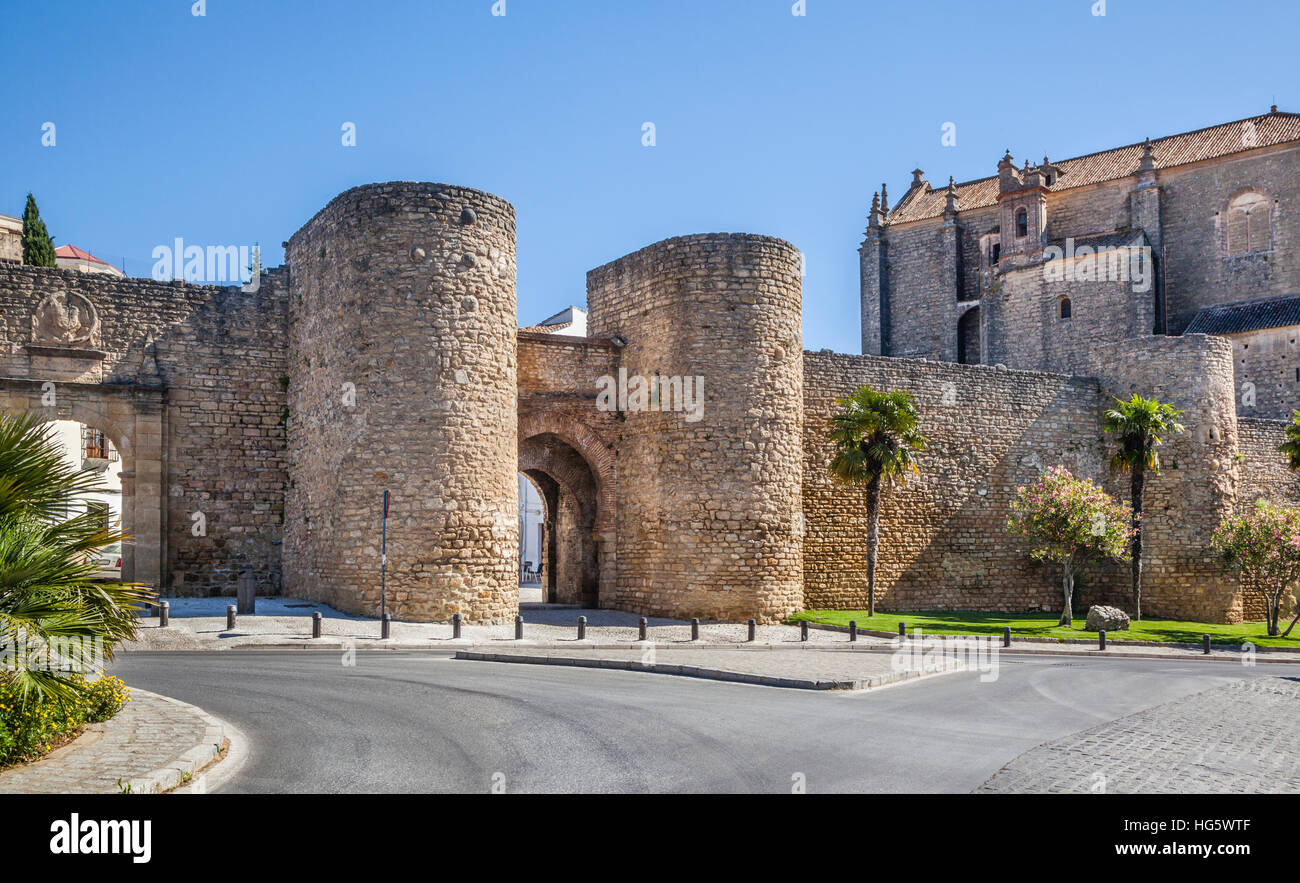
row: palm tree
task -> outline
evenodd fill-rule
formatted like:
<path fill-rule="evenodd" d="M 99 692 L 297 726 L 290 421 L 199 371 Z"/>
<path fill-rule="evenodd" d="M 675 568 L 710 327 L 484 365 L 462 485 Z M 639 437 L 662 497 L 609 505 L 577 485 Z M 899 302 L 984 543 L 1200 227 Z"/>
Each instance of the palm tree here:
<path fill-rule="evenodd" d="M 0 675 L 19 684 L 23 693 L 59 699 L 71 698 L 77 688 L 69 675 L 93 668 L 102 657 L 111 659 L 115 644 L 135 636 L 138 610 L 151 596 L 144 585 L 96 582 L 92 553 L 123 538 L 122 533 L 106 529 L 101 515 L 76 504 L 101 486 L 98 475 L 77 469 L 65 456 L 50 430 L 33 417 L 0 416 L 0 652 L 9 656 L 8 674 Z"/>
<path fill-rule="evenodd" d="M 907 472 L 919 472 L 914 453 L 927 449 L 928 441 L 918 430 L 918 414 L 910 394 L 905 391 L 881 392 L 864 385 L 848 396 L 837 401 L 843 410 L 832 417 L 830 439 L 835 446 L 830 465 L 830 473 L 843 484 L 866 486 L 869 527 L 867 564 L 868 578 L 868 617 L 874 617 L 876 568 L 879 540 L 880 495 L 883 483 L 905 483 Z"/>
<path fill-rule="evenodd" d="M 1146 473 L 1160 474 L 1160 460 L 1156 448 L 1167 434 L 1182 432 L 1184 428 L 1177 420 L 1183 412 L 1153 398 L 1147 399 L 1136 394 L 1128 402 L 1116 399 L 1117 407 L 1107 410 L 1103 420 L 1103 430 L 1118 437 L 1119 447 L 1111 459 L 1111 469 L 1131 473 L 1131 499 L 1133 534 L 1131 545 L 1131 565 L 1134 618 L 1141 621 L 1142 535 L 1141 521 Z"/>

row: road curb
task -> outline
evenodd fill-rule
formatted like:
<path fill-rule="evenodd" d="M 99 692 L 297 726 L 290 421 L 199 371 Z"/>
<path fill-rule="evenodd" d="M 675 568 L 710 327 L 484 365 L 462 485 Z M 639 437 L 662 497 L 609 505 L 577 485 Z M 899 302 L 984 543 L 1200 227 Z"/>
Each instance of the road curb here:
<path fill-rule="evenodd" d="M 930 675 L 964 671 L 964 666 L 954 664 L 941 670 L 898 672 L 862 679 L 818 680 L 769 676 L 689 665 L 657 663 L 644 663 L 628 660 L 584 658 L 580 657 L 536 656 L 511 653 L 497 653 L 462 650 L 455 653 L 454 659 L 463 660 L 595 668 L 663 674 L 791 689 L 826 691 L 830 690 L 857 691 L 874 689 Z"/>
<path fill-rule="evenodd" d="M 184 784 L 198 772 L 222 757 L 221 749 L 227 737 L 226 729 L 220 720 L 197 707 L 173 698 L 132 687 L 133 694 L 146 695 L 180 708 L 201 719 L 205 725 L 203 741 L 175 755 L 153 771 L 123 783 L 123 790 L 129 789 L 130 794 L 154 794 L 166 792 Z"/>

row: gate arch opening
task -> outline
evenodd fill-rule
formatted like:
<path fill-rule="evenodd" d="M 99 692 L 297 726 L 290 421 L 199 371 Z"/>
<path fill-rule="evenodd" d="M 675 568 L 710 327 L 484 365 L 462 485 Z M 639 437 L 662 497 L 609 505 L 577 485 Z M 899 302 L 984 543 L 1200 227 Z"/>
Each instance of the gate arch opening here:
<path fill-rule="evenodd" d="M 540 560 L 542 599 L 545 603 L 578 604 L 585 608 L 601 607 L 602 560 L 599 526 L 601 521 L 600 488 L 595 471 L 576 447 L 557 434 L 544 432 L 519 441 L 519 470 L 535 487 L 541 500 Z"/>

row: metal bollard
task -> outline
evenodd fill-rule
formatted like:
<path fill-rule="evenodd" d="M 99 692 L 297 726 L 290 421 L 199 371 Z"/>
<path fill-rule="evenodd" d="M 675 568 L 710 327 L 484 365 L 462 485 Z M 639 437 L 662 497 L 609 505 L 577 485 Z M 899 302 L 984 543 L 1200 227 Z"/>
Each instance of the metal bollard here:
<path fill-rule="evenodd" d="M 809 638 L 809 622 L 806 620 L 800 622 L 800 638 L 801 642 L 806 642 Z"/>
<path fill-rule="evenodd" d="M 459 639 L 462 635 L 462 614 L 457 613 L 452 616 L 453 635 L 453 639 Z"/>
<path fill-rule="evenodd" d="M 855 642 L 858 640 L 858 624 L 856 620 L 849 622 L 849 642 Z"/>
<path fill-rule="evenodd" d="M 1002 647 L 1011 647 L 1011 629 L 1008 627 L 1005 627 L 1003 632 Z"/>
<path fill-rule="evenodd" d="M 691 618 L 691 640 L 695 641 L 699 639 L 699 618 Z"/>
<path fill-rule="evenodd" d="M 1099 649 L 1103 651 L 1106 649 L 1106 631 L 1102 628 L 1099 632 Z"/>
<path fill-rule="evenodd" d="M 1204 655 L 1210 655 L 1211 651 L 1211 636 L 1208 634 L 1203 635 L 1203 651 Z"/>
<path fill-rule="evenodd" d="M 646 617 L 641 617 L 639 620 L 639 641 L 646 641 L 647 637 L 648 621 Z"/>
<path fill-rule="evenodd" d="M 522 640 L 523 636 L 523 619 L 521 615 L 517 615 L 515 619 L 515 640 Z"/>
<path fill-rule="evenodd" d="M 586 636 L 586 632 L 587 618 L 584 616 L 579 616 L 577 622 L 577 636 L 578 640 L 585 640 Z"/>
<path fill-rule="evenodd" d="M 167 628 L 169 624 L 169 601 L 161 601 L 159 605 L 159 628 Z"/>
<path fill-rule="evenodd" d="M 236 620 L 237 608 L 234 604 L 227 606 L 227 617 L 226 630 L 234 630 L 236 626 Z"/>
<path fill-rule="evenodd" d="M 322 629 L 323 619 L 322 614 L 318 611 L 312 613 L 312 636 L 314 640 L 322 637 Z"/>
<path fill-rule="evenodd" d="M 747 621 L 747 642 L 756 642 L 756 620 L 752 618 Z"/>
<path fill-rule="evenodd" d="M 390 639 L 391 621 L 391 614 L 385 613 L 382 618 L 381 623 L 381 639 Z"/>
<path fill-rule="evenodd" d="M 906 637 L 906 629 L 905 622 L 900 621 L 898 625 L 898 635 L 902 637 Z"/>

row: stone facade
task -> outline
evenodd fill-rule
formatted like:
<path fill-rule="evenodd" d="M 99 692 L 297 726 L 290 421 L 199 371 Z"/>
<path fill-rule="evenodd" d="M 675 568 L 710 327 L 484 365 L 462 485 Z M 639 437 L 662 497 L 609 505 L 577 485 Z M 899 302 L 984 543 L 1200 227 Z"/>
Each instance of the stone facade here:
<path fill-rule="evenodd" d="M 1300 200 L 1300 116 L 1274 110 L 1261 116 L 1062 161 L 1015 166 L 1010 153 L 1003 157 L 996 176 L 935 189 L 915 170 L 912 186 L 895 207 L 875 203 L 861 251 L 863 353 L 1007 365 L 1013 368 L 1071 373 L 1082 371 L 1090 344 L 1156 334 L 1183 334 L 1199 311 L 1211 306 L 1300 293 L 1300 245 L 1295 241 Z M 1269 352 L 1285 366 L 1263 365 L 1275 390 L 1250 416 L 1283 417 L 1300 404 L 1295 354 L 1275 347 Z M 1144 279 L 1073 272 L 1092 263 L 1093 249 L 1146 248 Z M 1053 261 L 1055 248 L 1088 257 Z M 973 310 L 978 310 L 979 345 L 973 342 Z"/>
<path fill-rule="evenodd" d="M 123 494 L 127 527 L 136 537 L 126 545 L 124 569 L 140 581 L 181 595 L 233 591 L 242 570 L 252 571 L 262 591 L 276 592 L 281 586 L 280 548 L 286 478 L 283 377 L 287 374 L 287 275 L 281 270 L 265 275 L 257 291 L 84 274 L 73 270 L 0 266 L 0 409 L 36 412 L 51 420 L 74 419 L 104 431 L 123 455 Z M 50 341 L 46 317 L 52 304 L 74 305 L 83 312 L 64 344 Z"/>
<path fill-rule="evenodd" d="M 401 183 L 361 187 L 341 194 L 290 239 L 286 252 L 291 272 L 288 354 L 289 491 L 286 497 L 284 567 L 286 586 L 292 592 L 354 612 L 374 612 L 381 604 L 381 500 L 386 489 L 393 493 L 388 524 L 387 588 L 395 617 L 444 620 L 459 612 L 470 621 L 501 622 L 513 617 L 518 605 L 517 553 L 515 216 L 512 205 L 487 193 L 444 185 Z"/>
<path fill-rule="evenodd" d="M 801 608 L 802 587 L 800 480 L 802 414 L 801 255 L 792 245 L 766 237 L 722 234 L 669 239 L 588 273 L 589 328 L 593 337 L 624 340 L 619 368 L 662 389 L 661 377 L 703 383 L 703 409 L 697 420 L 666 407 L 671 401 L 666 393 L 657 412 L 620 405 L 623 417 L 614 440 L 620 471 L 617 532 L 618 584 L 613 604 L 660 615 L 778 620 Z"/>
<path fill-rule="evenodd" d="M 891 316 L 892 295 L 863 305 L 865 339 L 888 352 L 907 328 L 931 359 L 802 352 L 800 254 L 790 243 L 757 235 L 709 234 L 664 240 L 588 273 L 588 337 L 564 337 L 516 327 L 514 209 L 500 197 L 456 186 L 404 182 L 360 187 L 338 196 L 285 244 L 289 264 L 236 289 L 96 276 L 57 269 L 0 267 L 0 410 L 79 420 L 104 431 L 122 453 L 127 574 L 170 595 L 232 594 L 242 573 L 251 573 L 260 590 L 325 601 L 351 613 L 375 614 L 382 598 L 398 619 L 503 622 L 517 613 L 517 472 L 536 484 L 545 505 L 543 559 L 547 600 L 657 615 L 772 622 L 804 607 L 861 607 L 865 590 L 865 509 L 862 494 L 830 481 L 825 430 L 836 400 L 861 384 L 913 393 L 932 444 L 918 476 L 885 494 L 878 599 L 885 609 L 1057 609 L 1060 576 L 1026 558 L 1005 528 L 1010 499 L 1042 469 L 1061 463 L 1125 498 L 1126 479 L 1111 472 L 1100 420 L 1113 395 L 1156 394 L 1186 411 L 1189 431 L 1167 442 L 1164 473 L 1148 483 L 1146 609 L 1155 615 L 1226 621 L 1261 613 L 1205 549 L 1217 520 L 1264 494 L 1300 502 L 1300 484 L 1277 452 L 1283 423 L 1236 416 L 1239 359 L 1223 336 L 1151 336 L 1158 301 L 1135 299 L 1125 286 L 1070 289 L 1078 323 L 1062 337 L 1037 282 L 1042 256 L 1010 247 L 997 289 L 980 290 L 986 236 L 972 244 L 963 223 L 1024 224 L 1029 239 L 1053 218 L 1147 203 L 1098 185 L 1087 201 L 1017 190 L 1014 202 L 887 226 L 879 209 L 862 260 L 886 292 L 922 282 L 945 293 Z M 1087 572 L 1078 587 L 1078 603 L 1127 605 L 1127 569 L 1103 565 Z M 1069 374 L 950 362 L 1006 354 L 1041 366 L 1063 361 Z M 381 557 L 382 496 L 391 490 L 386 563 Z M 1013 348 L 989 328 L 1015 328 Z M 1125 319 L 1097 325 L 1099 310 Z"/>

